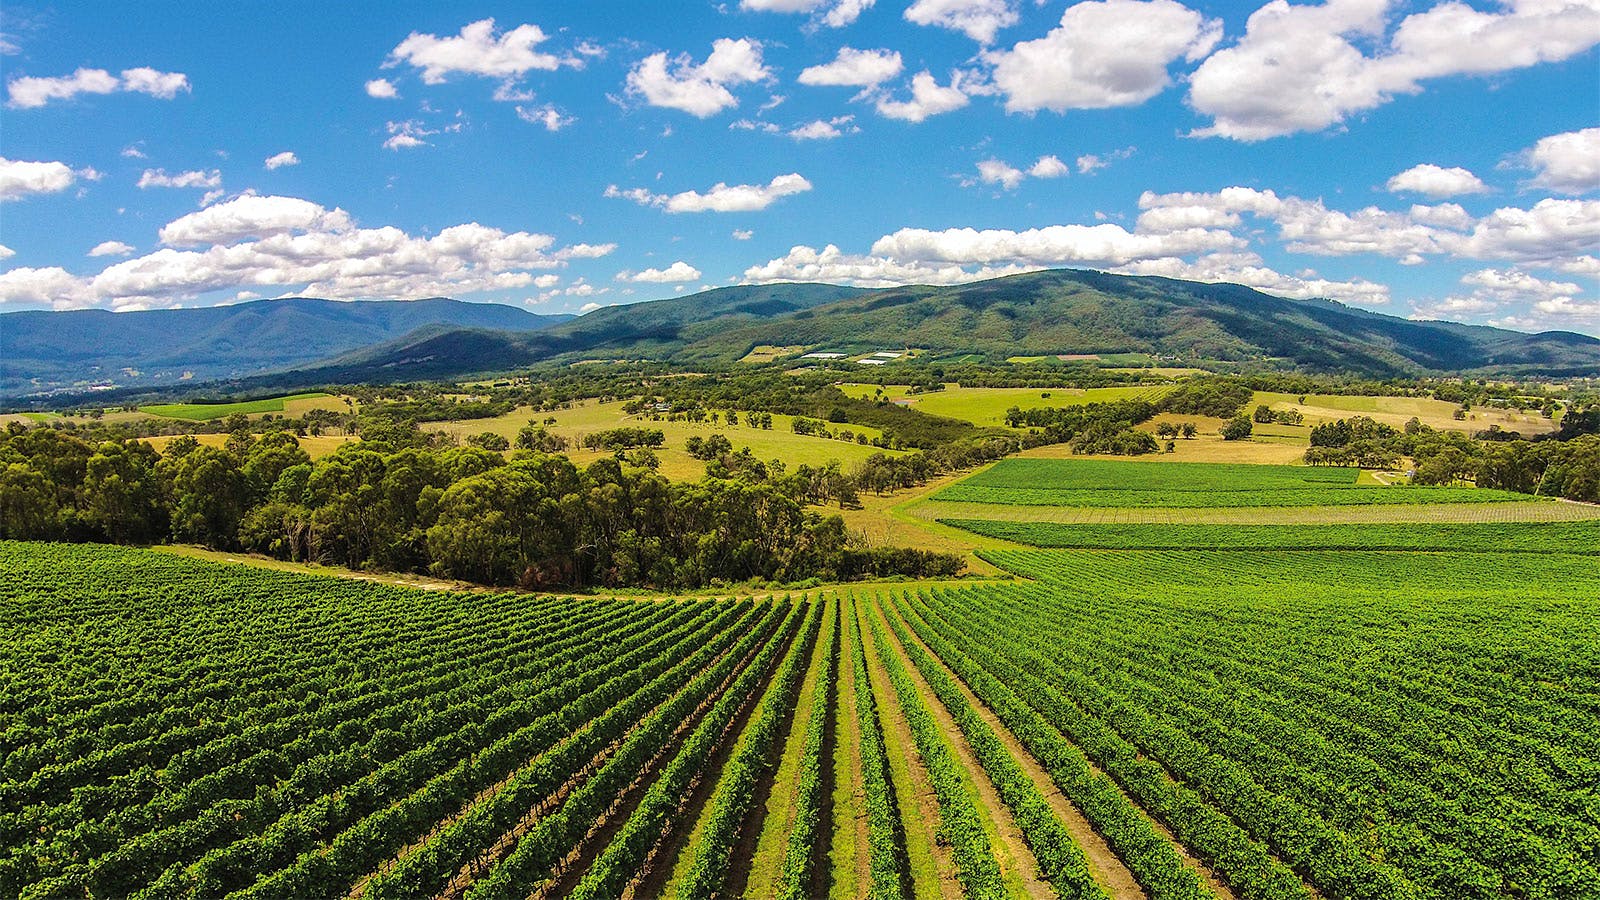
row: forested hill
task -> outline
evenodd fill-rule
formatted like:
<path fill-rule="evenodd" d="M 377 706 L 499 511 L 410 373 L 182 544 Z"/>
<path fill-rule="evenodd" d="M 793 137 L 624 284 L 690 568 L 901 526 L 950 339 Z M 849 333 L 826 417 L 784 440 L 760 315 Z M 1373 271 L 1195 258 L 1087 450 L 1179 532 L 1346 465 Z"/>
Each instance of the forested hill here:
<path fill-rule="evenodd" d="M 906 346 L 947 353 L 983 352 L 992 362 L 1019 355 L 1143 352 L 1203 359 L 1242 361 L 1270 359 L 1296 369 L 1380 377 L 1408 373 L 1472 370 L 1487 367 L 1557 373 L 1600 372 L 1600 339 L 1563 331 L 1533 335 L 1482 326 L 1415 321 L 1364 311 L 1327 300 L 1294 301 L 1233 284 L 1209 284 L 1157 277 L 1116 275 L 1086 270 L 1050 270 L 949 287 L 917 286 L 882 290 L 809 311 L 704 338 L 684 348 L 687 356 L 717 356 L 757 343 L 796 344 L 863 351 Z"/>
<path fill-rule="evenodd" d="M 1494 369 L 1511 373 L 1600 374 L 1600 339 L 1568 332 L 1525 333 L 1445 322 L 1419 322 L 1360 310 L 1327 300 L 1289 300 L 1241 286 L 1075 270 L 1051 270 L 949 287 L 917 286 L 867 291 L 823 285 L 739 286 L 658 302 L 605 308 L 534 335 L 508 335 L 479 331 L 432 331 L 352 354 L 301 379 L 308 382 L 435 378 L 503 369 L 548 359 L 613 358 L 672 360 L 689 364 L 736 361 L 757 344 L 861 352 L 913 346 L 940 355 L 977 353 L 996 364 L 1014 356 L 1135 352 L 1372 377 Z"/>
<path fill-rule="evenodd" d="M 0 318 L 0 394 L 13 395 L 75 382 L 114 381 L 119 385 L 150 386 L 228 378 L 256 387 L 442 379 L 513 369 L 547 360 L 650 359 L 697 365 L 738 360 L 757 345 L 862 352 L 912 346 L 939 356 L 977 354 L 996 364 L 1011 357 L 1131 352 L 1372 378 L 1485 370 L 1515 374 L 1588 375 L 1600 373 L 1600 339 L 1567 332 L 1531 334 L 1444 322 L 1419 322 L 1360 310 L 1327 300 L 1291 300 L 1240 286 L 1074 270 L 1050 270 L 949 287 L 921 286 L 873 290 L 822 284 L 740 285 L 677 298 L 601 308 L 578 318 L 537 316 L 514 307 L 439 299 L 403 302 L 336 302 L 305 299 L 262 301 L 218 308 L 115 314 L 103 311 L 11 313 Z"/>
<path fill-rule="evenodd" d="M 387 341 L 426 326 L 474 327 L 510 331 L 531 331 L 568 321 L 572 316 L 544 316 L 502 304 L 470 303 L 443 298 L 408 301 L 336 301 L 308 298 L 251 301 L 227 306 L 115 313 L 106 310 L 28 311 L 0 315 L 0 392 L 11 394 L 84 382 L 113 381 L 120 385 L 169 385 L 185 379 L 202 381 L 290 368 Z"/>

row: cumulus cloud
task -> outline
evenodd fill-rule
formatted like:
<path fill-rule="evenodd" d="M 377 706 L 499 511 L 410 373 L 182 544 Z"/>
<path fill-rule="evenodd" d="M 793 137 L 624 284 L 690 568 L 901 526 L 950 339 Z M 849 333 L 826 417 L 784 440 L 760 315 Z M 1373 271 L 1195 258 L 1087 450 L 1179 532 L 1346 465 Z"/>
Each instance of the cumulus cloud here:
<path fill-rule="evenodd" d="M 1425 301 L 1414 304 L 1412 317 L 1421 319 L 1482 318 L 1493 315 L 1489 321 L 1503 326 L 1530 329 L 1553 327 L 1569 328 L 1578 324 L 1600 325 L 1600 303 L 1579 297 L 1583 290 L 1578 284 L 1541 278 L 1518 268 L 1503 269 L 1486 268 L 1464 274 L 1459 283 L 1471 290 L 1463 294 L 1453 294 L 1437 301 Z"/>
<path fill-rule="evenodd" d="M 181 217 L 168 223 L 159 232 L 160 242 L 172 246 L 222 245 L 246 239 L 259 239 L 298 232 L 336 233 L 349 231 L 355 226 L 346 212 L 337 208 L 329 210 L 311 201 L 293 197 L 246 195 Z"/>
<path fill-rule="evenodd" d="M 547 131 L 557 132 L 571 125 L 577 120 L 573 117 L 564 115 L 553 105 L 547 104 L 536 108 L 517 106 L 515 111 L 518 117 L 526 122 L 542 125 Z"/>
<path fill-rule="evenodd" d="M 696 280 L 702 277 L 701 271 L 681 260 L 673 263 L 665 269 L 649 268 L 636 272 L 625 270 L 617 273 L 615 280 L 636 283 L 652 283 L 675 284 Z"/>
<path fill-rule="evenodd" d="M 6 259 L 15 255 L 15 251 L 4 245 L 0 245 L 0 260 Z"/>
<path fill-rule="evenodd" d="M 960 32 L 985 45 L 992 43 L 999 29 L 1015 24 L 1018 20 L 1018 14 L 1011 0 L 916 0 L 904 13 L 904 19 L 920 25 L 941 27 Z"/>
<path fill-rule="evenodd" d="M 1539 140 L 1525 155 L 1527 163 L 1535 172 L 1534 184 L 1565 194 L 1579 194 L 1600 190 L 1600 127 L 1553 135 Z"/>
<path fill-rule="evenodd" d="M 1600 202 L 1546 198 L 1530 208 L 1502 207 L 1476 219 L 1456 204 L 1416 205 L 1403 212 L 1370 207 L 1351 212 L 1329 209 L 1319 200 L 1308 200 L 1245 187 L 1232 187 L 1213 193 L 1146 194 L 1139 199 L 1141 231 L 1175 227 L 1235 227 L 1245 214 L 1276 223 L 1279 237 L 1290 252 L 1335 256 L 1368 253 L 1415 265 L 1432 256 L 1539 264 L 1563 268 L 1577 266 L 1600 245 Z"/>
<path fill-rule="evenodd" d="M 888 49 L 858 50 L 847 46 L 841 48 L 832 62 L 803 69 L 797 80 L 802 84 L 814 86 L 838 86 L 871 87 L 898 76 L 903 71 L 903 61 L 900 53 Z"/>
<path fill-rule="evenodd" d="M 692 190 L 670 195 L 653 193 L 644 188 L 620 189 L 615 185 L 607 186 L 605 197 L 628 199 L 645 206 L 653 206 L 671 213 L 710 212 L 742 212 L 763 210 L 781 198 L 812 190 L 812 184 L 797 172 L 774 177 L 767 185 L 751 184 L 730 185 L 719 182 L 704 193 Z"/>
<path fill-rule="evenodd" d="M 729 87 L 762 81 L 772 76 L 762 61 L 762 45 L 756 40 L 723 38 L 713 42 L 713 50 L 703 63 L 696 63 L 686 53 L 670 60 L 665 52 L 654 53 L 642 60 L 631 69 L 626 80 L 629 92 L 643 97 L 649 105 L 680 110 L 700 118 L 706 118 L 739 104 Z"/>
<path fill-rule="evenodd" d="M 1193 261 L 1170 257 L 1142 260 L 1111 269 L 1121 274 L 1150 275 L 1210 283 L 1241 284 L 1272 295 L 1296 299 L 1330 299 L 1363 305 L 1384 305 L 1391 301 L 1388 285 L 1359 278 L 1348 280 L 1332 280 L 1318 277 L 1314 271 L 1307 270 L 1297 274 L 1285 274 L 1266 266 L 1258 255 L 1248 252 L 1204 254 Z"/>
<path fill-rule="evenodd" d="M 163 169 L 145 169 L 136 185 L 139 189 L 160 188 L 194 188 L 215 189 L 221 185 L 221 170 L 193 170 L 170 174 Z"/>
<path fill-rule="evenodd" d="M 536 51 L 536 47 L 549 38 L 538 25 L 524 24 L 503 33 L 497 33 L 494 19 L 487 18 L 464 26 L 457 35 L 442 37 L 432 34 L 413 32 L 394 48 L 384 65 L 388 67 L 408 64 L 420 70 L 424 84 L 442 84 L 454 73 L 507 80 L 518 78 L 532 70 L 556 70 L 565 60 L 557 55 Z M 368 92 L 374 96 L 393 96 L 385 93 L 373 94 L 373 82 L 368 82 Z"/>
<path fill-rule="evenodd" d="M 1028 177 L 1047 179 L 1062 177 L 1068 175 L 1070 170 L 1067 165 L 1054 155 L 1041 156 L 1026 170 L 1015 167 L 1000 159 L 992 158 L 980 161 L 976 165 L 978 176 L 976 180 L 963 180 L 963 186 L 971 186 L 979 183 L 988 184 L 997 184 L 1006 190 L 1015 190 Z"/>
<path fill-rule="evenodd" d="M 746 241 L 751 239 L 754 234 L 752 230 L 744 229 L 735 229 L 731 235 L 735 240 Z"/>
<path fill-rule="evenodd" d="M 1066 176 L 1069 172 L 1067 165 L 1054 155 L 1046 155 L 1038 158 L 1028 171 L 1029 175 L 1036 178 L 1046 179 Z"/>
<path fill-rule="evenodd" d="M 1421 93 L 1427 80 L 1459 75 L 1487 74 L 1567 59 L 1600 43 L 1600 6 L 1591 1 L 1509 0 L 1499 11 L 1481 12 L 1461 2 L 1444 2 L 1401 19 L 1393 29 L 1388 28 L 1392 0 L 1331 0 L 1315 5 L 1291 5 L 1283 0 L 1273 0 L 1248 17 L 1245 36 L 1235 45 L 1211 54 L 1191 76 L 1188 103 L 1213 123 L 1195 133 L 1253 141 L 1304 131 L 1318 131 L 1343 122 L 1351 115 L 1380 106 L 1398 95 Z"/>
<path fill-rule="evenodd" d="M 993 66 L 993 83 L 1006 96 L 1005 107 L 1009 112 L 1106 108 L 1136 105 L 1154 97 L 1171 83 L 1167 68 L 1181 57 L 1193 61 L 1204 57 L 1221 37 L 1222 25 L 1172 0 L 1096 0 L 1068 6 L 1059 26 L 1040 39 L 1017 43 L 1011 50 L 986 52 L 984 59 Z"/>
<path fill-rule="evenodd" d="M 852 124 L 854 116 L 846 115 L 826 120 L 814 120 L 791 129 L 787 132 L 788 136 L 796 140 L 830 140 L 842 136 L 846 128 L 853 133 L 860 130 Z"/>
<path fill-rule="evenodd" d="M 269 170 L 275 170 L 282 167 L 300 165 L 300 160 L 294 152 L 290 151 L 283 151 L 267 158 L 264 162 L 265 168 Z"/>
<path fill-rule="evenodd" d="M 346 213 L 297 198 L 244 196 L 177 219 L 161 229 L 162 249 L 114 264 L 95 275 L 77 276 L 58 267 L 13 269 L 0 275 L 0 303 L 40 303 L 62 308 L 101 305 L 122 308 L 175 304 L 212 292 L 269 287 L 291 289 L 301 294 L 339 298 L 395 298 L 525 288 L 572 258 L 594 258 L 612 252 L 614 245 L 573 245 L 557 249 L 552 235 L 504 231 L 475 223 L 452 226 L 431 237 L 414 237 L 395 227 L 358 228 Z"/>
<path fill-rule="evenodd" d="M 969 98 L 961 88 L 959 75 L 953 74 L 949 86 L 940 86 L 930 72 L 925 70 L 912 77 L 912 95 L 909 100 L 897 101 L 886 95 L 877 99 L 876 108 L 880 114 L 888 118 L 919 123 L 930 117 L 959 109 L 969 104 Z"/>
<path fill-rule="evenodd" d="M 394 99 L 400 97 L 397 88 L 389 79 L 379 78 L 365 82 L 364 89 L 368 96 L 380 99 Z"/>
<path fill-rule="evenodd" d="M 92 257 L 115 256 L 126 256 L 132 254 L 136 248 L 122 241 L 110 240 L 98 244 L 88 251 L 88 256 Z"/>
<path fill-rule="evenodd" d="M 66 164 L 58 161 L 32 161 L 12 160 L 0 156 L 0 201 L 17 200 L 31 195 L 55 193 L 65 190 L 74 183 L 79 174 Z"/>
<path fill-rule="evenodd" d="M 1406 192 L 1423 194 L 1436 199 L 1455 196 L 1488 192 L 1488 187 L 1471 171 L 1460 167 L 1444 168 L 1431 164 L 1420 164 L 1397 174 L 1389 179 L 1386 185 L 1387 190 L 1394 193 Z"/>
<path fill-rule="evenodd" d="M 69 76 L 39 77 L 26 76 L 14 78 L 7 83 L 8 105 L 14 108 L 38 108 L 57 100 L 70 100 L 84 94 L 104 95 L 119 92 L 141 93 L 162 99 L 172 99 L 179 93 L 190 92 L 190 83 L 184 73 L 162 72 L 146 66 L 122 70 L 120 77 L 102 69 L 79 68 Z"/>
<path fill-rule="evenodd" d="M 820 250 L 804 245 L 795 246 L 785 255 L 746 269 L 742 279 L 747 283 L 764 283 L 806 281 L 850 284 L 865 287 L 888 287 L 909 284 L 957 284 L 1039 268 L 1022 266 L 968 270 L 958 265 L 899 261 L 879 256 L 846 254 L 835 245 L 829 244 Z"/>

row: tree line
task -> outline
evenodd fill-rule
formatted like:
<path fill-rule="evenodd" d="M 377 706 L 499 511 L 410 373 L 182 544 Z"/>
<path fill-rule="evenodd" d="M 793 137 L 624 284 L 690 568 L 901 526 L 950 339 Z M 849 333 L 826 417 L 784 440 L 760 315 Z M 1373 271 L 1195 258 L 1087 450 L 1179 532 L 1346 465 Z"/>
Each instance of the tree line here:
<path fill-rule="evenodd" d="M 754 581 L 790 583 L 892 576 L 929 577 L 956 574 L 963 565 L 959 556 L 915 549 L 867 547 L 838 518 L 806 509 L 820 482 L 815 472 L 748 466 L 690 483 L 670 482 L 651 469 L 608 456 L 581 468 L 564 456 L 527 450 L 503 454 L 475 446 L 434 447 L 413 422 L 368 426 L 361 441 L 313 462 L 289 432 L 233 433 L 222 448 L 203 445 L 190 436 L 175 438 L 161 453 L 141 441 L 90 443 L 53 429 L 12 426 L 0 433 L 0 533 L 9 538 L 148 544 L 175 541 L 349 567 L 425 573 L 484 584 L 533 588 L 641 587 L 676 589 Z"/>

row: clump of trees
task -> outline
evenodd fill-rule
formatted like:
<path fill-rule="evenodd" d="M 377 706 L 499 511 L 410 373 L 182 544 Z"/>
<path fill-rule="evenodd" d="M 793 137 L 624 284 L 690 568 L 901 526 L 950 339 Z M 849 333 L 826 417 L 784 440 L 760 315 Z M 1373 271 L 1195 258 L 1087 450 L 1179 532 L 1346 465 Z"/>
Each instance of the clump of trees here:
<path fill-rule="evenodd" d="M 1478 440 L 1458 432 L 1436 430 L 1413 418 L 1403 430 L 1359 416 L 1314 427 L 1305 460 L 1312 465 L 1357 465 L 1369 468 L 1395 468 L 1405 456 L 1415 461 L 1412 483 L 1426 485 L 1474 484 L 1481 487 L 1600 503 L 1600 433 L 1585 433 L 1586 420 L 1581 419 L 1576 427 L 1534 440 Z M 1600 414 L 1596 414 L 1595 431 L 1600 432 Z"/>
<path fill-rule="evenodd" d="M 583 435 L 582 444 L 586 449 L 597 450 L 622 450 L 640 447 L 660 447 L 666 442 L 663 430 L 632 427 L 619 427 Z"/>
<path fill-rule="evenodd" d="M 1007 410 L 1006 421 L 1013 427 L 1031 426 L 1039 430 L 1030 435 L 1030 444 L 1065 443 L 1077 454 L 1102 454 L 1137 455 L 1160 450 L 1155 437 L 1133 427 L 1149 420 L 1158 412 L 1154 405 L 1144 401 L 1131 400 L 1060 407 L 1044 407 L 1025 410 L 1013 407 Z"/>
<path fill-rule="evenodd" d="M 1258 404 L 1252 415 L 1253 422 L 1259 424 L 1270 424 L 1301 425 L 1304 420 L 1303 414 L 1295 410 L 1274 410 L 1266 404 Z"/>
<path fill-rule="evenodd" d="M 961 558 L 949 554 L 865 547 L 837 516 L 823 516 L 806 507 L 820 493 L 840 494 L 839 472 L 752 465 L 748 453 L 723 455 L 715 475 L 693 483 L 669 482 L 651 469 L 609 456 L 582 468 L 564 456 L 525 450 L 507 456 L 478 446 L 434 447 L 413 422 L 368 428 L 363 440 L 313 462 L 290 433 L 233 434 L 220 449 L 180 436 L 160 454 L 140 441 L 89 443 L 51 429 L 13 426 L 0 433 L 0 531 L 5 537 L 146 543 L 173 540 L 361 568 L 424 572 L 486 584 L 541 588 L 640 586 L 677 589 L 722 583 L 952 574 L 961 569 Z M 649 451 L 621 450 L 624 457 Z"/>
<path fill-rule="evenodd" d="M 1254 391 L 1251 385 L 1241 380 L 1222 378 L 1195 378 L 1180 383 L 1160 401 L 1160 410 L 1183 415 L 1207 416 L 1226 419 L 1236 416 L 1253 397 Z"/>
<path fill-rule="evenodd" d="M 1226 441 L 1247 440 L 1253 433 L 1253 423 L 1251 417 L 1242 414 L 1232 417 L 1220 430 L 1221 436 Z"/>

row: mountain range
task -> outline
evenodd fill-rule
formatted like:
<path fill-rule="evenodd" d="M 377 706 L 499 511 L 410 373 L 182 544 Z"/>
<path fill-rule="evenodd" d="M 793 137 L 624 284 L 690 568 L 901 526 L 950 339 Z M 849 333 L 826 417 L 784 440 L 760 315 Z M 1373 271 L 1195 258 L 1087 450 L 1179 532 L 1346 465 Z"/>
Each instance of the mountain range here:
<path fill-rule="evenodd" d="M 1526 333 L 1447 322 L 1406 320 L 1323 300 L 1289 300 L 1242 286 L 1076 270 L 1049 270 L 948 287 L 916 286 L 875 290 L 824 284 L 742 285 L 661 300 L 600 308 L 581 317 L 539 316 L 509 306 L 448 300 L 340 302 L 306 299 L 260 301 L 223 307 L 115 314 L 103 311 L 10 313 L 0 317 L 0 392 L 10 395 L 100 380 L 131 386 L 229 378 L 246 388 L 435 379 L 504 371 L 547 360 L 646 359 L 697 365 L 733 362 L 760 344 L 855 353 L 911 347 L 939 356 L 977 354 L 995 363 L 1014 356 L 1130 353 L 1373 377 L 1472 372 L 1561 375 L 1600 374 L 1600 339 L 1570 332 Z"/>
<path fill-rule="evenodd" d="M 106 310 L 24 311 L 0 315 L 0 395 L 106 384 L 153 387 L 251 376 L 311 364 L 360 348 L 388 341 L 427 327 L 486 328 L 511 333 L 533 331 L 566 321 L 572 316 L 537 315 L 508 305 L 435 298 L 407 301 L 335 301 L 308 297 L 246 302 L 223 306 L 114 313 Z"/>

